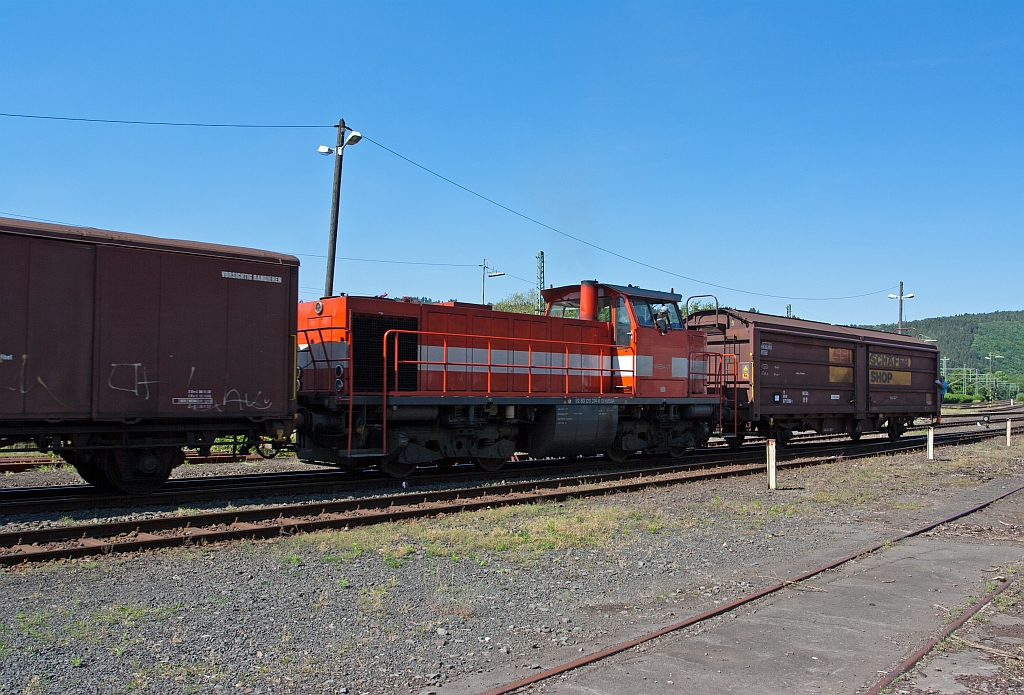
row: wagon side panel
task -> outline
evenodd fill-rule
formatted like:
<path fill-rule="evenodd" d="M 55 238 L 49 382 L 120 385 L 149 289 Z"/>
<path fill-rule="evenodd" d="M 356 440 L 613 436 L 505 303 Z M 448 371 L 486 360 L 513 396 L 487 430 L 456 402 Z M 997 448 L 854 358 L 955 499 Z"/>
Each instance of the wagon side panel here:
<path fill-rule="evenodd" d="M 897 345 L 869 343 L 867 351 L 867 376 L 869 413 L 929 416 L 938 414 L 940 405 L 935 384 L 937 372 L 937 350 L 918 350 Z"/>
<path fill-rule="evenodd" d="M 92 403 L 93 339 L 95 276 L 95 249 L 92 245 L 44 239 L 31 239 L 28 277 L 26 342 L 23 363 L 24 416 L 33 418 L 68 419 L 90 416 Z"/>
<path fill-rule="evenodd" d="M 124 247 L 98 246 L 97 251 L 97 296 L 98 358 L 96 376 L 96 415 L 101 418 L 149 417 L 158 414 L 161 389 L 159 327 L 160 313 L 161 253 Z"/>
<path fill-rule="evenodd" d="M 24 381 L 24 368 L 27 362 L 27 349 L 29 286 L 30 240 L 20 236 L 0 234 L 0 294 L 3 310 L 0 314 L 0 417 L 19 417 L 24 414 L 25 404 L 24 391 L 27 385 Z"/>

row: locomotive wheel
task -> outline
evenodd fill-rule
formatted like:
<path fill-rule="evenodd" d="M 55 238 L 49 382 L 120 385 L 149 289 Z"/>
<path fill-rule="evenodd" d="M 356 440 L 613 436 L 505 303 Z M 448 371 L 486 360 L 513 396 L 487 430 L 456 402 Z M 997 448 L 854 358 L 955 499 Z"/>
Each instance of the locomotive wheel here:
<path fill-rule="evenodd" d="M 618 463 L 625 461 L 630 456 L 631 452 L 616 448 L 610 448 L 605 452 L 604 456 L 611 461 Z"/>
<path fill-rule="evenodd" d="M 405 478 L 412 474 L 418 464 L 402 462 L 397 460 L 385 460 L 380 465 L 380 469 L 388 475 L 394 478 L 399 479 Z"/>
<path fill-rule="evenodd" d="M 503 467 L 506 462 L 506 459 L 494 458 L 485 458 L 479 457 L 475 459 L 476 465 L 486 472 L 497 472 Z"/>
<path fill-rule="evenodd" d="M 175 459 L 174 450 L 130 449 L 118 449 L 111 452 L 106 452 L 107 462 L 107 471 L 106 476 L 111 486 L 118 491 L 130 495 L 148 495 L 160 488 L 168 478 Z M 177 455 L 183 456 L 179 448 Z"/>
<path fill-rule="evenodd" d="M 682 440 L 681 445 L 673 446 L 669 446 L 669 454 L 674 458 L 683 458 L 697 447 L 696 437 L 690 432 L 685 432 L 682 436 Z"/>

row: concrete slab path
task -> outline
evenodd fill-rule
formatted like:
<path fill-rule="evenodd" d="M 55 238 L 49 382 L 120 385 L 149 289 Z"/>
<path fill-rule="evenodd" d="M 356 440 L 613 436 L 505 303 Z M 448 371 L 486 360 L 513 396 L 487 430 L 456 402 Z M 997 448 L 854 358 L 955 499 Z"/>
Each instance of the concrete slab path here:
<path fill-rule="evenodd" d="M 991 576 L 981 570 L 1022 560 L 1022 548 L 1007 544 L 983 545 L 932 538 L 917 538 L 808 581 L 811 587 L 789 589 L 692 631 L 660 639 L 643 651 L 627 652 L 552 682 L 545 690 L 551 693 L 619 694 L 630 693 L 856 693 L 872 683 L 943 626 L 949 608 L 965 604 L 980 593 Z"/>

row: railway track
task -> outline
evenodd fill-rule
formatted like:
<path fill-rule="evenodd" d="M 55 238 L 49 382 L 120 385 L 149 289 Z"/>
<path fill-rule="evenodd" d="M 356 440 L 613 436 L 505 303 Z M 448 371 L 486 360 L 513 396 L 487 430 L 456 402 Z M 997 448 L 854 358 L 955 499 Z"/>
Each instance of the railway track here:
<path fill-rule="evenodd" d="M 10 455 L 0 456 L 0 474 L 23 472 L 49 466 L 61 466 L 70 465 L 59 457 L 53 458 L 45 454 L 30 452 L 23 455 Z M 186 455 L 186 463 L 194 465 L 222 463 L 230 463 L 260 460 L 258 455 L 239 455 L 227 453 L 216 453 L 205 456 L 189 451 Z"/>
<path fill-rule="evenodd" d="M 605 495 L 687 482 L 762 473 L 765 464 L 749 460 L 737 461 L 735 457 L 702 463 L 690 462 L 625 471 L 567 476 L 525 481 L 355 499 L 284 504 L 151 519 L 61 526 L 0 534 L 0 563 L 5 565 L 205 543 L 266 538 L 325 529 L 337 529 L 493 507 Z M 841 458 L 857 458 L 916 450 L 924 446 L 923 438 L 910 438 L 899 443 L 862 444 L 852 451 L 809 459 L 783 460 L 777 466 L 782 469 L 833 462 Z M 998 436 L 999 432 L 989 431 L 936 435 L 936 444 L 963 444 Z"/>
<path fill-rule="evenodd" d="M 70 485 L 0 489 L 0 505 L 6 512 L 27 514 L 102 509 L 170 506 L 217 500 L 229 500 L 320 492 L 335 494 L 373 490 L 390 491 L 402 482 L 377 471 L 352 472 L 321 468 L 317 470 L 172 479 L 159 491 L 142 498 L 100 492 L 88 485 Z M 626 474 L 639 470 L 669 466 L 688 469 L 732 463 L 759 462 L 764 456 L 756 438 L 750 438 L 751 443 L 735 450 L 722 445 L 692 453 L 683 459 L 635 457 L 618 464 L 610 464 L 601 457 L 517 461 L 502 470 L 506 478 L 543 475 Z M 849 441 L 846 435 L 806 435 L 788 444 L 784 458 L 835 456 L 848 456 L 852 449 L 859 451 L 864 447 L 874 447 L 871 451 L 883 451 L 890 444 L 883 435 L 863 438 L 859 445 Z M 494 475 L 466 464 L 445 470 L 423 471 L 405 482 L 417 487 L 486 484 L 494 481 Z"/>

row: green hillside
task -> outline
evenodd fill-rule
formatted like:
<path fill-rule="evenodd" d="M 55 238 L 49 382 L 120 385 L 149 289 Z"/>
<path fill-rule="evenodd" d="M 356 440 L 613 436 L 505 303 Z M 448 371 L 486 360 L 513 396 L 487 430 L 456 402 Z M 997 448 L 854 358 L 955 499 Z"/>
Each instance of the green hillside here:
<path fill-rule="evenodd" d="M 983 314 L 968 314 L 911 321 L 904 323 L 905 327 L 915 327 L 922 338 L 936 339 L 942 356 L 948 358 L 947 367 L 951 369 L 965 366 L 986 372 L 989 371 L 989 361 L 985 359 L 991 351 L 1006 358 L 995 360 L 994 369 L 1016 378 L 1024 375 L 1024 311 L 1008 311 Z M 883 324 L 867 327 L 890 332 L 896 330 L 896 324 Z"/>

